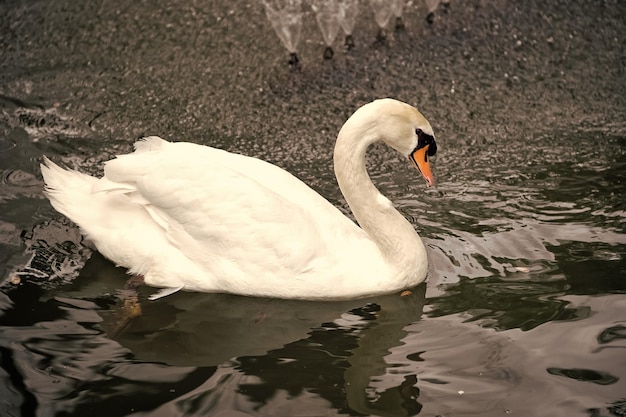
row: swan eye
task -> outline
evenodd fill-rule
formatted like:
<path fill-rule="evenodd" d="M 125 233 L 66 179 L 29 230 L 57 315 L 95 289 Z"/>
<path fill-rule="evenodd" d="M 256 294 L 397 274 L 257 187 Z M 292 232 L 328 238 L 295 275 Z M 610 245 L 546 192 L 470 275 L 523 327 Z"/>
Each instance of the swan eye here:
<path fill-rule="evenodd" d="M 424 133 L 421 129 L 417 128 L 416 130 L 416 134 L 418 138 L 417 150 L 428 145 L 430 145 L 427 152 L 429 156 L 433 156 L 436 154 L 437 148 L 436 142 L 434 136 Z"/>

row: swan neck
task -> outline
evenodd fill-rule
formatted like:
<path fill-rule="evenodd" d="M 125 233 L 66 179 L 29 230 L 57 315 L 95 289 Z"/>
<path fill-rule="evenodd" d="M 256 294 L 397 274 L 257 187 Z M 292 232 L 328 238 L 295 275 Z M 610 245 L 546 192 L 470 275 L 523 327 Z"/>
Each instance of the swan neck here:
<path fill-rule="evenodd" d="M 381 140 L 374 134 L 375 130 L 351 125 L 349 120 L 340 131 L 334 151 L 334 163 L 335 173 L 340 189 L 360 226 L 378 247 L 385 258 L 394 264 L 405 262 L 405 258 L 413 260 L 415 256 L 421 254 L 425 257 L 425 250 L 422 243 L 412 225 L 396 210 L 391 202 L 379 192 L 369 177 L 366 166 L 366 151 L 370 145 Z"/>

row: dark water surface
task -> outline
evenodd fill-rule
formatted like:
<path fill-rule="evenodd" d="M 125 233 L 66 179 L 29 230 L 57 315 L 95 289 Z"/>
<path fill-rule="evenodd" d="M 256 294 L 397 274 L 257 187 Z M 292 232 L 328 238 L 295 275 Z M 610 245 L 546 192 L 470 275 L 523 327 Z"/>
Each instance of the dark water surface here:
<path fill-rule="evenodd" d="M 0 278 L 0 416 L 583 416 L 606 417 L 626 414 L 626 1 L 452 1 L 449 14 L 439 13 L 431 26 L 425 22 L 426 7 L 415 1 L 405 11 L 406 31 L 391 35 L 386 44 L 374 44 L 375 21 L 363 2 L 355 33 L 356 49 L 345 53 L 337 40 L 334 60 L 322 61 L 323 42 L 307 3 L 300 52 L 302 69 L 290 72 L 286 55 L 257 2 L 203 1 L 29 1 L 0 2 Z M 434 166 L 438 187 L 427 189 L 398 155 L 378 145 L 370 151 L 369 169 L 374 181 L 412 222 L 428 246 L 430 262 L 429 280 L 406 297 L 395 295 L 340 303 L 320 303 L 248 298 L 217 294 L 179 293 L 157 301 L 147 299 L 154 289 L 124 290 L 126 275 L 93 251 L 70 222 L 55 212 L 44 197 L 38 165 L 43 155 L 91 174 L 100 174 L 102 161 L 129 151 L 135 138 L 154 133 L 171 140 L 188 140 L 262 158 L 288 169 L 346 211 L 331 169 L 332 145 L 342 123 L 359 105 L 388 95 L 418 106 L 433 125 L 440 147 Z"/>

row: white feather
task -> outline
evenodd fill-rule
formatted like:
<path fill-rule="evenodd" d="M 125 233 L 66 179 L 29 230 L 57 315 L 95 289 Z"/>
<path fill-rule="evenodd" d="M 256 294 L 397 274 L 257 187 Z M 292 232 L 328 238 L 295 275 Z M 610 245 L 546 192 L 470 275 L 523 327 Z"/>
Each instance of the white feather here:
<path fill-rule="evenodd" d="M 260 296 L 307 299 L 336 299 L 361 297 L 403 289 L 423 281 L 426 271 L 425 248 L 412 227 L 372 185 L 364 169 L 365 148 L 374 140 L 383 140 L 398 150 L 415 148 L 415 128 L 430 129 L 427 121 L 413 108 L 389 98 L 366 105 L 347 122 L 339 136 L 335 154 L 336 172 L 346 198 L 365 230 L 361 229 L 326 200 L 291 174 L 267 162 L 217 149 L 185 142 L 171 143 L 157 137 L 149 137 L 135 143 L 135 152 L 107 161 L 102 179 L 62 169 L 45 158 L 42 168 L 47 194 L 54 208 L 78 224 L 103 255 L 135 274 L 143 275 L 147 284 L 159 287 Z M 338 155 L 345 147 L 352 155 Z"/>

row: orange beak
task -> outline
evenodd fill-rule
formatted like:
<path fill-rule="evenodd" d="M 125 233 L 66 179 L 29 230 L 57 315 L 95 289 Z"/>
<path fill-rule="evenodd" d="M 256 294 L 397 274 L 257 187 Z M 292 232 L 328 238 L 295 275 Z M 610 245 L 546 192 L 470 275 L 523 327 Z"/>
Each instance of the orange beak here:
<path fill-rule="evenodd" d="M 409 158 L 415 167 L 421 173 L 427 184 L 427 186 L 433 186 L 435 182 L 433 174 L 431 170 L 430 164 L 428 160 L 428 154 L 427 152 L 430 145 L 425 145 L 424 147 L 417 149 L 410 154 Z"/>

